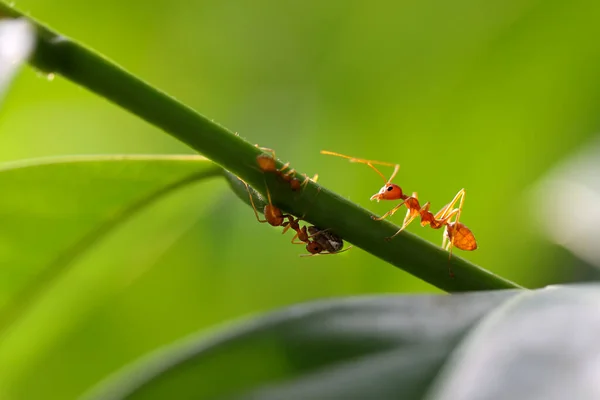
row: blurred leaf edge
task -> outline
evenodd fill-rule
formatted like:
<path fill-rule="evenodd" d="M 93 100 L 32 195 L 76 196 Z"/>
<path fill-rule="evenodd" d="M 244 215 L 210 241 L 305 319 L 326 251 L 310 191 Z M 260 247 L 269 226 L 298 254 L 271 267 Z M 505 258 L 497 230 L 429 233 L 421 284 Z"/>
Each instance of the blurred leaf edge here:
<path fill-rule="evenodd" d="M 419 295 L 415 294 L 403 295 L 388 294 L 378 295 L 365 295 L 314 301 L 293 305 L 257 316 L 238 319 L 191 335 L 178 340 L 146 355 L 110 375 L 89 389 L 81 398 L 87 400 L 125 399 L 161 380 L 165 374 L 174 372 L 179 368 L 219 350 L 240 340 L 251 339 L 256 335 L 267 335 L 280 329 L 287 324 L 302 326 L 306 322 L 310 325 L 324 318 L 334 320 L 348 312 L 357 312 L 359 318 L 361 312 L 368 311 L 369 318 L 384 318 L 384 313 L 395 307 L 401 310 L 404 307 L 417 310 L 428 307 L 443 312 L 464 309 L 461 316 L 450 323 L 457 325 L 452 328 L 459 331 L 465 327 L 456 324 L 470 325 L 485 317 L 485 311 L 501 305 L 525 291 L 517 289 L 451 294 Z M 409 311 L 400 317 L 420 319 L 425 318 L 433 325 L 439 323 L 439 319 L 424 312 L 412 316 Z M 339 330 L 338 333 L 362 334 L 366 328 L 362 326 L 356 326 L 356 333 L 346 329 Z M 382 307 L 380 314 L 371 311 L 370 306 Z M 376 328 L 368 330 L 367 336 L 378 332 Z M 241 393 L 235 392 L 234 398 L 245 398 Z M 253 398 L 261 398 L 260 393 L 261 386 L 258 393 Z M 222 398 L 228 398 L 233 393 L 228 393 Z M 377 355 L 381 352 L 374 352 L 367 355 Z M 249 393 L 254 392 L 256 388 L 250 388 Z M 203 385 L 199 377 L 198 385 Z"/>
<path fill-rule="evenodd" d="M 21 160 L 0 164 L 0 176 L 8 172 L 12 173 L 37 168 L 64 166 L 79 166 L 91 163 L 117 163 L 122 166 L 129 163 L 142 164 L 178 162 L 191 162 L 190 168 L 195 171 L 170 182 L 166 182 L 155 190 L 144 193 L 140 192 L 139 196 L 102 216 L 90 230 L 80 232 L 67 247 L 57 250 L 56 254 L 46 259 L 45 265 L 37 275 L 19 291 L 9 301 L 0 311 L 0 333 L 6 329 L 19 318 L 20 314 L 40 296 L 42 292 L 60 276 L 66 272 L 74 261 L 107 235 L 115 228 L 141 210 L 171 193 L 188 185 L 199 181 L 217 176 L 222 176 L 223 170 L 204 157 L 195 155 L 122 155 L 112 154 L 110 155 L 86 155 L 60 156 Z M 28 185 L 32 183 L 26 181 L 18 184 Z"/>

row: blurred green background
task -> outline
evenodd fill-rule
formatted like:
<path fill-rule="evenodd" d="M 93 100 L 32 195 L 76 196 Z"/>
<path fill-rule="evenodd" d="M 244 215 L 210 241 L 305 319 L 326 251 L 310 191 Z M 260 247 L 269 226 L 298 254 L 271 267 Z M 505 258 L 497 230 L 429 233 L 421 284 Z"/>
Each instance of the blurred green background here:
<path fill-rule="evenodd" d="M 508 0 L 410 1 L 157 1 L 19 0 L 16 5 L 67 36 L 77 39 L 193 108 L 251 141 L 276 150 L 278 157 L 310 175 L 318 172 L 322 184 L 381 215 L 394 204 L 368 202 L 384 182 L 367 167 L 318 154 L 321 149 L 402 164 L 396 182 L 439 210 L 463 186 L 468 191 L 461 220 L 475 232 L 480 248 L 473 253 L 456 252 L 481 266 L 531 288 L 576 279 L 567 254 L 544 241 L 532 216 L 537 205 L 530 198 L 531 186 L 559 161 L 586 143 L 598 131 L 600 95 L 600 3 L 589 0 L 561 1 Z M 213 180 L 182 191 L 138 214 L 80 261 L 48 296 L 55 296 L 40 312 L 52 317 L 50 326 L 31 324 L 0 358 L 3 381 L 14 398 L 72 398 L 103 377 L 153 349 L 195 332 L 236 318 L 311 299 L 376 292 L 439 292 L 434 288 L 356 248 L 337 256 L 300 258 L 304 247 L 289 245 L 290 235 L 256 222 L 253 212 L 230 191 L 224 180 Z M 59 77 L 51 80 L 26 67 L 12 86 L 0 116 L 0 161 L 56 155 L 122 153 L 191 154 L 184 145 L 125 111 Z M 441 245 L 441 233 L 414 224 L 408 230 Z M 338 179 L 343 173 L 355 177 L 352 181 Z M 393 221 L 402 222 L 402 212 Z"/>

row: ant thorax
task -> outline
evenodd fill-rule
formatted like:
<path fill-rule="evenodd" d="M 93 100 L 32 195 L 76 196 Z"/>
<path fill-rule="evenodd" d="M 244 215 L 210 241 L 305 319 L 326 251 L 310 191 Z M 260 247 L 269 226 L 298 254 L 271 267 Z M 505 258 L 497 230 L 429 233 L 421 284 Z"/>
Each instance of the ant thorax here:
<path fill-rule="evenodd" d="M 320 228 L 315 226 L 309 226 L 308 229 L 309 233 L 314 241 L 320 244 L 327 252 L 332 253 L 336 253 L 343 249 L 344 243 L 342 238 L 329 231 Z"/>

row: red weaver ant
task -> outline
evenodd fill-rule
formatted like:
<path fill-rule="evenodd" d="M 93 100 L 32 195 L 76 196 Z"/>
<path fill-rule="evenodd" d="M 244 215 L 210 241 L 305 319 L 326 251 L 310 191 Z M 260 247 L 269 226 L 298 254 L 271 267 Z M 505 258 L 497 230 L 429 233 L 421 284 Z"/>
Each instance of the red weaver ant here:
<path fill-rule="evenodd" d="M 286 173 L 282 172 L 289 168 L 289 162 L 284 164 L 281 168 L 278 169 L 276 163 L 275 151 L 271 149 L 254 145 L 267 154 L 261 154 L 257 156 L 257 162 L 260 169 L 264 172 L 274 173 L 282 179 L 290 184 L 291 191 L 297 191 L 306 186 L 310 180 L 316 182 L 318 178 L 318 174 L 315 174 L 312 179 L 305 174 L 302 175 L 305 179 L 301 182 L 295 177 L 297 172 L 293 169 L 289 169 Z"/>
<path fill-rule="evenodd" d="M 382 177 L 386 183 L 379 192 L 371 196 L 370 200 L 402 200 L 402 202 L 380 217 L 370 217 L 376 220 L 382 220 L 392 215 L 404 204 L 408 209 L 402 226 L 394 235 L 385 240 L 390 240 L 406 228 L 417 216 L 421 216 L 421 226 L 429 225 L 434 229 L 445 227 L 442 247 L 452 255 L 452 247 L 456 247 L 462 250 L 471 251 L 477 249 L 477 243 L 471 230 L 459 221 L 464 201 L 465 190 L 461 189 L 450 203 L 445 206 L 434 216 L 430 211 L 430 202 L 425 203 L 423 207 L 420 206 L 416 191 L 410 196 L 405 195 L 399 185 L 391 183 L 399 170 L 399 164 L 394 164 L 372 160 L 362 159 L 324 150 L 320 154 L 332 155 L 348 159 L 352 162 L 357 162 L 366 164 Z M 374 165 L 394 166 L 394 171 L 388 180 Z M 459 202 L 458 208 L 452 209 L 457 202 Z M 454 222 L 450 220 L 455 217 Z"/>

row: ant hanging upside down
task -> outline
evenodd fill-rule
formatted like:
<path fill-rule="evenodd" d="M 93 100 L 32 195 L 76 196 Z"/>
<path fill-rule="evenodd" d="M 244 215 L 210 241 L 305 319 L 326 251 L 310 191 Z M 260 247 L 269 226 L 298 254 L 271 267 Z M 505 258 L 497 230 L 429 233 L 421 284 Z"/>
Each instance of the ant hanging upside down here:
<path fill-rule="evenodd" d="M 393 164 L 385 162 L 357 158 L 329 151 L 323 150 L 320 154 L 332 155 L 348 159 L 352 162 L 357 162 L 365 164 L 371 168 L 383 178 L 385 184 L 378 193 L 371 196 L 370 200 L 403 200 L 398 205 L 380 217 L 371 217 L 376 220 L 382 220 L 392 215 L 403 205 L 408 209 L 401 228 L 393 235 L 385 240 L 390 240 L 401 232 L 417 217 L 421 216 L 421 226 L 429 225 L 434 229 L 444 228 L 443 242 L 442 247 L 452 255 L 452 248 L 456 247 L 462 250 L 471 251 L 477 249 L 477 243 L 471 230 L 459 221 L 466 191 L 462 188 L 455 196 L 453 200 L 445 206 L 435 215 L 430 212 L 430 202 L 425 203 L 421 208 L 419 203 L 417 193 L 413 192 L 411 196 L 404 194 L 400 186 L 391 182 L 399 170 L 399 164 Z M 394 171 L 388 180 L 374 165 L 381 165 L 394 167 Z M 458 203 L 458 208 L 452 208 Z M 454 216 L 455 220 L 451 221 Z"/>
<path fill-rule="evenodd" d="M 250 202 L 258 222 L 263 223 L 268 223 L 275 227 L 281 226 L 284 228 L 282 233 L 284 234 L 290 229 L 294 230 L 296 233 L 292 239 L 292 244 L 306 244 L 306 249 L 310 254 L 300 255 L 305 256 L 336 254 L 349 250 L 352 246 L 342 250 L 344 243 L 343 239 L 326 229 L 322 229 L 314 226 L 305 226 L 301 227 L 299 223 L 302 219 L 296 218 L 289 214 L 284 214 L 281 209 L 272 204 L 270 193 L 267 186 L 268 203 L 264 207 L 263 212 L 265 219 L 260 219 L 249 187 L 247 183 L 241 180 L 246 187 L 249 196 Z"/>

